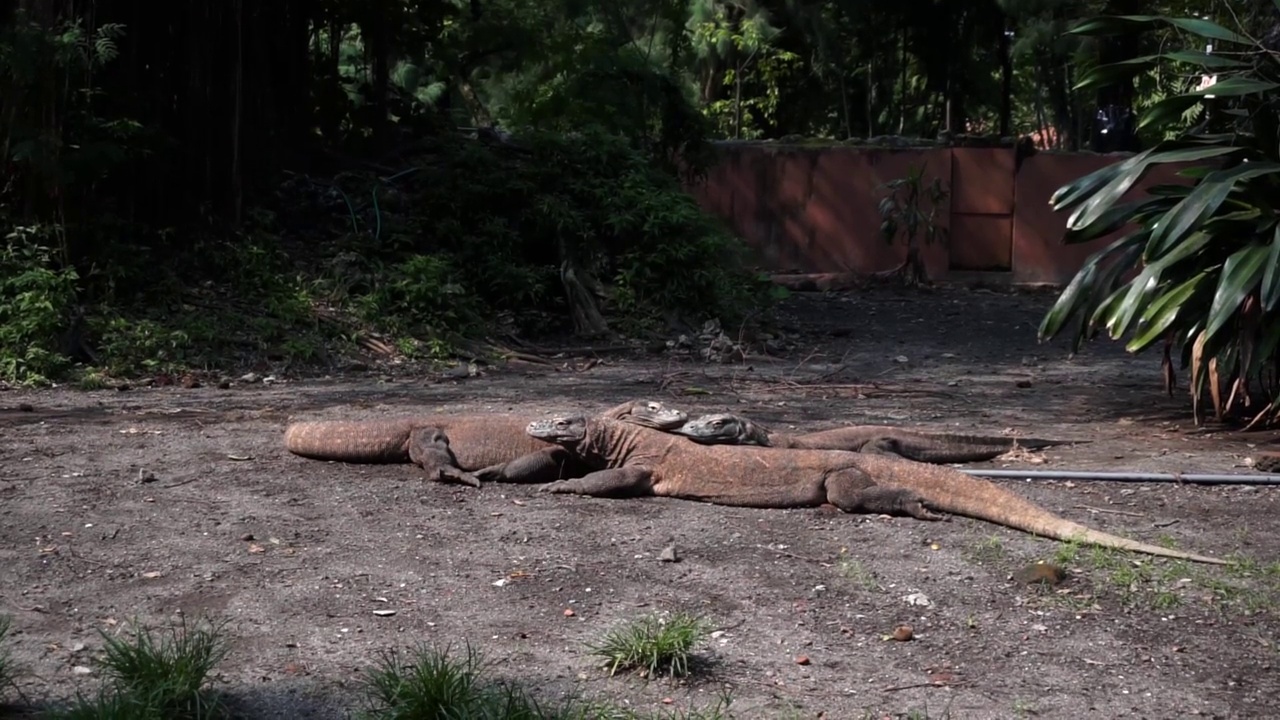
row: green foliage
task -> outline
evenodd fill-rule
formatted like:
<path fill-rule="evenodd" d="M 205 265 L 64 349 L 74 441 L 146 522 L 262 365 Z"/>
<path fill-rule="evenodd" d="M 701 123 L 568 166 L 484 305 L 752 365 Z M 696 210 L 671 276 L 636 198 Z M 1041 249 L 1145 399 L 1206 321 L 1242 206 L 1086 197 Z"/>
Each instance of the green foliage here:
<path fill-rule="evenodd" d="M 11 227 L 0 247 L 0 380 L 30 385 L 47 383 L 69 365 L 61 341 L 69 322 L 68 312 L 76 298 L 78 277 L 75 269 L 62 267 L 55 259 L 56 252 L 47 245 L 49 232 L 45 227 Z"/>
<path fill-rule="evenodd" d="M 903 268 L 903 275 L 909 283 L 916 284 L 928 280 L 919 250 L 921 235 L 926 245 L 947 239 L 947 229 L 937 224 L 938 216 L 949 193 L 942 180 L 935 176 L 930 183 L 925 180 L 927 165 L 923 162 L 920 166 L 911 168 L 907 175 L 884 183 L 879 189 L 885 192 L 877 207 L 882 220 L 880 231 L 883 239 L 891 244 L 901 236 L 907 246 L 907 258 Z"/>
<path fill-rule="evenodd" d="M 459 661 L 450 656 L 448 647 L 441 651 L 420 646 L 407 663 L 394 651 L 381 652 L 378 664 L 365 672 L 363 682 L 367 705 L 364 717 L 370 720 L 409 720 L 444 717 L 491 717 L 534 718 L 533 707 L 514 708 L 521 698 L 507 688 L 487 685 L 482 682 L 483 661 L 478 651 L 467 645 L 465 657 Z M 500 706 L 504 714 L 496 714 Z"/>
<path fill-rule="evenodd" d="M 362 687 L 366 707 L 360 716 L 368 720 L 432 720 L 438 718 L 455 718 L 475 720 L 721 720 L 731 700 L 726 694 L 711 708 L 686 711 L 669 710 L 656 714 L 644 714 L 609 703 L 570 700 L 555 706 L 544 705 L 523 687 L 514 683 L 488 680 L 487 666 L 479 652 L 468 645 L 462 658 L 452 657 L 449 648 L 437 649 L 419 645 L 407 661 L 394 651 L 381 652 L 377 664 L 363 672 Z"/>
<path fill-rule="evenodd" d="M 140 125 L 129 120 L 99 118 L 92 106 L 102 92 L 93 84 L 97 71 L 118 56 L 118 43 L 123 34 L 123 26 L 117 23 L 101 23 L 89 34 L 79 18 L 48 28 L 30 19 L 25 10 L 18 10 L 13 19 L 0 30 L 0 94 L 7 108 L 0 134 L 5 159 L 28 186 L 55 195 L 62 187 L 90 187 L 106 170 L 126 159 L 127 143 L 141 132 Z"/>
<path fill-rule="evenodd" d="M 771 24 L 768 11 L 758 4 L 736 5 L 711 3 L 692 3 L 692 16 L 689 23 L 692 44 L 703 65 L 709 68 L 722 68 L 720 80 L 724 87 L 733 89 L 732 97 L 712 99 L 706 104 L 705 112 L 721 135 L 734 138 L 760 138 L 777 123 L 779 106 L 787 84 L 794 81 L 804 69 L 800 55 L 775 45 L 783 29 Z"/>
<path fill-rule="evenodd" d="M 883 239 L 891 244 L 899 237 L 903 238 L 909 247 L 915 247 L 922 234 L 926 245 L 945 240 L 947 233 L 946 228 L 937 225 L 938 215 L 950 193 L 941 178 L 934 177 L 931 182 L 925 182 L 926 163 L 912 168 L 906 176 L 882 184 L 879 189 L 886 192 L 877 207 L 882 220 L 880 231 Z"/>
<path fill-rule="evenodd" d="M 649 615 L 606 632 L 600 642 L 589 646 L 593 655 L 602 659 L 612 676 L 620 670 L 634 670 L 649 678 L 665 675 L 672 677 L 683 677 L 689 674 L 692 650 L 704 640 L 709 630 L 708 625 L 703 619 L 685 613 L 678 613 L 664 619 Z"/>
<path fill-rule="evenodd" d="M 463 332 L 475 328 L 483 313 L 479 300 L 459 282 L 459 274 L 447 256 L 413 255 L 405 261 L 387 269 L 383 275 L 384 280 L 373 292 L 359 299 L 365 319 L 372 322 L 382 318 L 387 328 L 396 333 L 425 337 L 441 337 L 451 332 Z"/>
<path fill-rule="evenodd" d="M 690 179 L 703 175 L 715 156 L 708 140 L 710 126 L 677 77 L 659 65 L 650 46 L 638 47 L 634 42 L 617 49 L 615 40 L 602 34 L 590 34 L 575 44 L 571 53 L 553 55 L 536 77 L 516 77 L 503 89 L 504 119 L 513 127 L 552 133 L 570 134 L 585 131 L 594 137 L 610 135 L 621 137 L 668 172 L 684 171 Z"/>
<path fill-rule="evenodd" d="M 712 137 L 855 136 L 994 131 L 1007 99 L 1015 133 L 1053 125 L 1070 146 L 1087 128 L 1093 90 L 1138 79 L 1139 106 L 1186 114 L 1184 74 L 1161 72 L 1171 62 L 1228 73 L 1251 58 L 1143 42 L 1132 46 L 1155 59 L 1074 87 L 1105 46 L 1082 34 L 1063 35 L 1067 20 L 1099 11 L 1093 0 L 1031 0 L 767 3 L 688 0 L 536 3 L 318 0 L 296 12 L 261 3 L 229 11 L 208 2 L 124 17 L 115 6 L 64 21 L 18 10 L 0 32 L 0 152 L 9 170 L 0 189 L 2 229 L 40 228 L 34 250 L 14 250 L 2 261 L 45 289 L 6 290 L 38 305 L 30 316 L 5 294 L 0 311 L 22 319 L 0 330 L 0 376 L 36 383 L 74 368 L 57 342 L 83 306 L 96 366 L 84 376 L 100 383 L 110 374 L 326 359 L 329 347 L 368 346 L 369 335 L 390 335 L 382 346 L 443 354 L 459 334 L 575 328 L 594 333 L 606 322 L 626 332 L 657 330 L 660 322 L 718 317 L 727 325 L 766 306 L 774 290 L 747 270 L 742 243 L 700 212 L 682 189 L 716 162 Z M 225 61 L 187 63 L 191 47 L 241 47 Z M 1014 62 L 1008 99 L 1002 81 L 1006 30 Z M 1218 98 L 1252 89 L 1228 78 Z M 1184 4 L 1160 2 L 1147 11 L 1157 17 Z M 1163 22 L 1165 33 L 1206 27 Z M 298 171 L 273 198 L 282 171 Z M 907 205 L 899 205 L 899 229 L 909 226 Z M 458 125 L 480 137 L 462 141 Z"/>
<path fill-rule="evenodd" d="M 5 694 L 14 686 L 17 675 L 17 670 L 7 643 L 8 635 L 12 626 L 12 618 L 7 615 L 0 615 L 0 703 L 3 703 Z"/>
<path fill-rule="evenodd" d="M 386 241 L 373 243 L 379 254 L 362 253 L 365 262 L 377 262 L 388 277 L 374 290 L 372 282 L 345 282 L 351 293 L 369 292 L 362 302 L 366 315 L 405 319 L 399 331 L 434 334 L 467 329 L 482 318 L 507 313 L 526 321 L 535 316 L 564 315 L 565 300 L 558 273 L 564 263 L 611 286 L 604 291 L 611 310 L 638 329 L 666 313 L 698 320 L 720 316 L 727 322 L 742 317 L 768 300 L 764 285 L 747 269 L 741 243 L 701 211 L 673 176 L 657 167 L 623 136 L 595 131 L 564 135 L 545 130 L 518 134 L 508 145 L 464 141 L 443 143 L 398 182 L 395 200 L 382 206 Z M 349 237 L 345 248 L 369 247 L 369 237 Z"/>
<path fill-rule="evenodd" d="M 104 671 L 107 679 L 105 687 L 93 697 L 81 696 L 71 708 L 53 713 L 51 717 L 61 720 L 202 720 L 227 716 L 221 700 L 206 688 L 211 672 L 226 657 L 228 645 L 220 624 L 201 624 L 190 628 L 184 619 L 161 630 L 134 626 L 133 637 L 124 639 L 101 632 L 104 643 L 103 656 L 95 661 Z"/>
<path fill-rule="evenodd" d="M 1193 51 L 1172 48 L 1158 55 L 1135 58 L 1117 66 L 1102 66 L 1081 81 L 1086 84 L 1151 65 L 1190 63 L 1199 69 L 1212 66 L 1220 81 L 1211 88 L 1171 96 L 1147 109 L 1141 124 L 1159 127 L 1215 95 L 1202 126 L 1060 188 L 1051 200 L 1056 210 L 1075 208 L 1068 220 L 1067 242 L 1087 242 L 1131 225 L 1135 228 L 1089 258 L 1043 320 L 1040 331 L 1042 338 L 1054 337 L 1076 319 L 1075 347 L 1104 327 L 1113 339 L 1130 334 L 1126 348 L 1136 353 L 1164 340 L 1166 377 L 1172 377 L 1172 352 L 1177 349 L 1184 367 L 1190 364 L 1190 389 L 1197 418 L 1204 391 L 1208 389 L 1216 416 L 1245 411 L 1255 421 L 1280 419 L 1280 387 L 1275 376 L 1280 338 L 1280 136 L 1280 60 L 1253 41 L 1208 20 L 1136 16 L 1092 19 L 1076 27 L 1076 33 L 1103 33 L 1167 25 L 1196 37 L 1187 46 L 1209 39 L 1229 43 L 1244 51 L 1229 57 L 1252 57 L 1251 62 L 1209 60 Z M 1150 168 L 1170 164 L 1183 166 L 1179 173 L 1191 183 L 1155 186 L 1135 201 L 1123 199 Z M 1208 131 L 1214 124 L 1227 124 L 1230 133 Z"/>

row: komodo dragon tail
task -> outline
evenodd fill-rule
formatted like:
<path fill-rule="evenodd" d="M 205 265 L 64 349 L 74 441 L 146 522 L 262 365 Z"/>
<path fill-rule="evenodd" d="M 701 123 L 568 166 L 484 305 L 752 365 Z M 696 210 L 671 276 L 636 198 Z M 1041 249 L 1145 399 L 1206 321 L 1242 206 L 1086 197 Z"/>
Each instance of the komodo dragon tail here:
<path fill-rule="evenodd" d="M 912 489 L 922 497 L 924 504 L 932 509 L 988 521 L 1044 537 L 1067 542 L 1080 542 L 1153 555 L 1211 564 L 1229 564 L 1225 560 L 1158 546 L 1094 530 L 1056 515 L 1037 505 L 991 482 L 948 468 L 867 456 L 868 468 L 878 484 Z"/>
<path fill-rule="evenodd" d="M 285 445 L 288 452 L 312 459 L 367 463 L 409 463 L 409 441 L 414 425 L 412 420 L 401 418 L 380 420 L 299 422 L 288 425 L 285 435 Z"/>
<path fill-rule="evenodd" d="M 978 447 L 987 446 L 1007 452 L 1015 446 L 1030 450 L 1038 450 L 1057 446 L 1088 443 L 1090 441 L 1076 440 L 1057 440 L 1016 436 L 987 436 L 945 432 L 932 432 L 920 431 L 921 435 L 942 440 L 947 443 L 959 446 L 973 446 Z"/>

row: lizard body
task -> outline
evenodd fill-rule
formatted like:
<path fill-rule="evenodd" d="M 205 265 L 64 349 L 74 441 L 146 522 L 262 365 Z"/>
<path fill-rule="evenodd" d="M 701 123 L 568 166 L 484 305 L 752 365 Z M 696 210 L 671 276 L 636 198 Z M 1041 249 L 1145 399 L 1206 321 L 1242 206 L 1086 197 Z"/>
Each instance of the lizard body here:
<path fill-rule="evenodd" d="M 531 422 L 527 431 L 533 437 L 559 444 L 591 471 L 581 477 L 549 483 L 543 491 L 608 497 L 667 496 L 727 505 L 766 508 L 811 507 L 829 503 L 845 511 L 902 514 L 926 520 L 943 520 L 942 511 L 977 518 L 1041 536 L 1206 563 L 1225 564 L 1223 560 L 1144 543 L 1092 529 L 1056 515 L 992 483 L 948 468 L 878 455 L 834 450 L 792 449 L 696 444 L 671 434 L 609 419 L 569 415 Z"/>

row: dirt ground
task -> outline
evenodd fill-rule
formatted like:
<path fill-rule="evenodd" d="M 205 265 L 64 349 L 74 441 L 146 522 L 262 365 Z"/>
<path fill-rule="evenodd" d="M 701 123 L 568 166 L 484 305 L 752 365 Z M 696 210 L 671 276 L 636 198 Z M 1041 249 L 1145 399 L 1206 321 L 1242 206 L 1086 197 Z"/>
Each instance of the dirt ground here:
<path fill-rule="evenodd" d="M 654 708 L 709 705 L 726 686 L 739 718 L 1269 717 L 1280 707 L 1278 660 L 1280 489 L 1021 480 L 1006 485 L 1062 515 L 1112 533 L 1251 562 L 1235 568 L 1193 566 L 1140 556 L 1104 557 L 1085 551 L 1068 560 L 1071 577 L 1055 592 L 1015 585 L 1008 575 L 1030 561 L 1053 558 L 1064 545 L 963 517 L 945 523 L 836 513 L 826 509 L 754 510 L 663 499 L 616 500 L 540 495 L 533 486 L 488 486 L 478 490 L 424 483 L 410 466 L 360 466 L 304 460 L 282 450 L 282 431 L 288 420 L 387 416 L 419 411 L 542 413 L 565 408 L 602 409 L 626 398 L 656 398 L 697 412 L 731 408 L 781 430 L 873 422 L 1093 441 L 984 466 L 1240 473 L 1252 445 L 1275 437 L 1196 430 L 1188 420 L 1185 393 L 1161 394 L 1157 357 L 1130 358 L 1117 346 L 1097 344 L 1070 360 L 1065 342 L 1037 346 L 1034 329 L 1052 296 L 954 288 L 910 293 L 882 289 L 840 296 L 797 295 L 784 306 L 784 328 L 797 345 L 782 356 L 720 366 L 667 354 L 606 355 L 585 370 L 585 358 L 499 369 L 463 381 L 366 372 L 215 387 L 0 393 L 0 612 L 14 616 L 14 657 L 27 669 L 20 688 L 31 699 L 93 691 L 99 678 L 80 669 L 101 645 L 97 629 L 113 631 L 135 616 L 152 624 L 183 614 L 227 619 L 234 646 L 217 682 L 249 717 L 343 718 L 355 710 L 357 673 L 386 648 L 470 641 L 494 661 L 494 676 L 523 680 L 550 699 L 576 693 Z M 644 614 L 674 610 L 702 612 L 722 630 L 703 649 L 711 674 L 686 684 L 604 677 L 584 648 L 611 627 Z M 915 627 L 912 642 L 884 641 L 900 622 Z M 658 554 L 673 541 L 682 561 L 658 562 Z"/>

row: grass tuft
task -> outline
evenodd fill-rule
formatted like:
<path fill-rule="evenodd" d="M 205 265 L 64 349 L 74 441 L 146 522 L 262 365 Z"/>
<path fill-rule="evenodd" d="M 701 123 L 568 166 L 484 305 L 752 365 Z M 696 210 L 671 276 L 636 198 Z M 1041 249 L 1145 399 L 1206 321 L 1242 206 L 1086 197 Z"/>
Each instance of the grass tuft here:
<path fill-rule="evenodd" d="M 50 717 L 60 720 L 210 720 L 226 716 L 226 709 L 218 696 L 206 687 L 213 669 L 227 656 L 228 644 L 222 632 L 222 624 L 202 623 L 189 627 L 185 618 L 162 629 L 150 629 L 134 623 L 132 636 L 116 637 L 100 631 L 104 644 L 103 654 L 94 661 L 104 672 L 107 682 L 94 697 L 79 696 L 71 708 L 51 713 Z"/>
<path fill-rule="evenodd" d="M 420 645 L 406 661 L 396 650 L 382 651 L 374 668 L 365 672 L 363 687 L 368 708 L 363 716 L 371 720 L 414 720 L 420 718 L 447 718 L 494 717 L 535 718 L 533 703 L 512 687 L 486 684 L 482 680 L 484 665 L 482 655 L 468 644 L 462 659 L 451 656 L 449 648 L 439 650 Z"/>
<path fill-rule="evenodd" d="M 604 660 L 611 676 L 622 670 L 636 670 L 646 677 L 654 677 L 662 673 L 674 678 L 689 675 L 692 649 L 706 637 L 710 629 L 704 619 L 685 613 L 675 613 L 664 621 L 654 616 L 646 616 L 609 631 L 599 644 L 589 645 L 592 654 Z"/>
<path fill-rule="evenodd" d="M 222 631 L 222 624 L 199 623 L 189 627 L 185 617 L 161 630 L 155 630 L 134 624 L 132 638 L 121 638 L 101 633 L 105 643 L 104 654 L 99 663 L 105 670 L 112 687 L 121 695 L 167 713 L 169 717 L 200 720 L 222 716 L 224 709 L 216 696 L 205 688 L 211 672 L 226 656 L 229 647 Z"/>
<path fill-rule="evenodd" d="M 0 615 L 0 702 L 2 702 L 7 691 L 15 685 L 17 671 L 9 649 L 5 644 L 11 627 L 11 617 L 4 615 Z"/>

